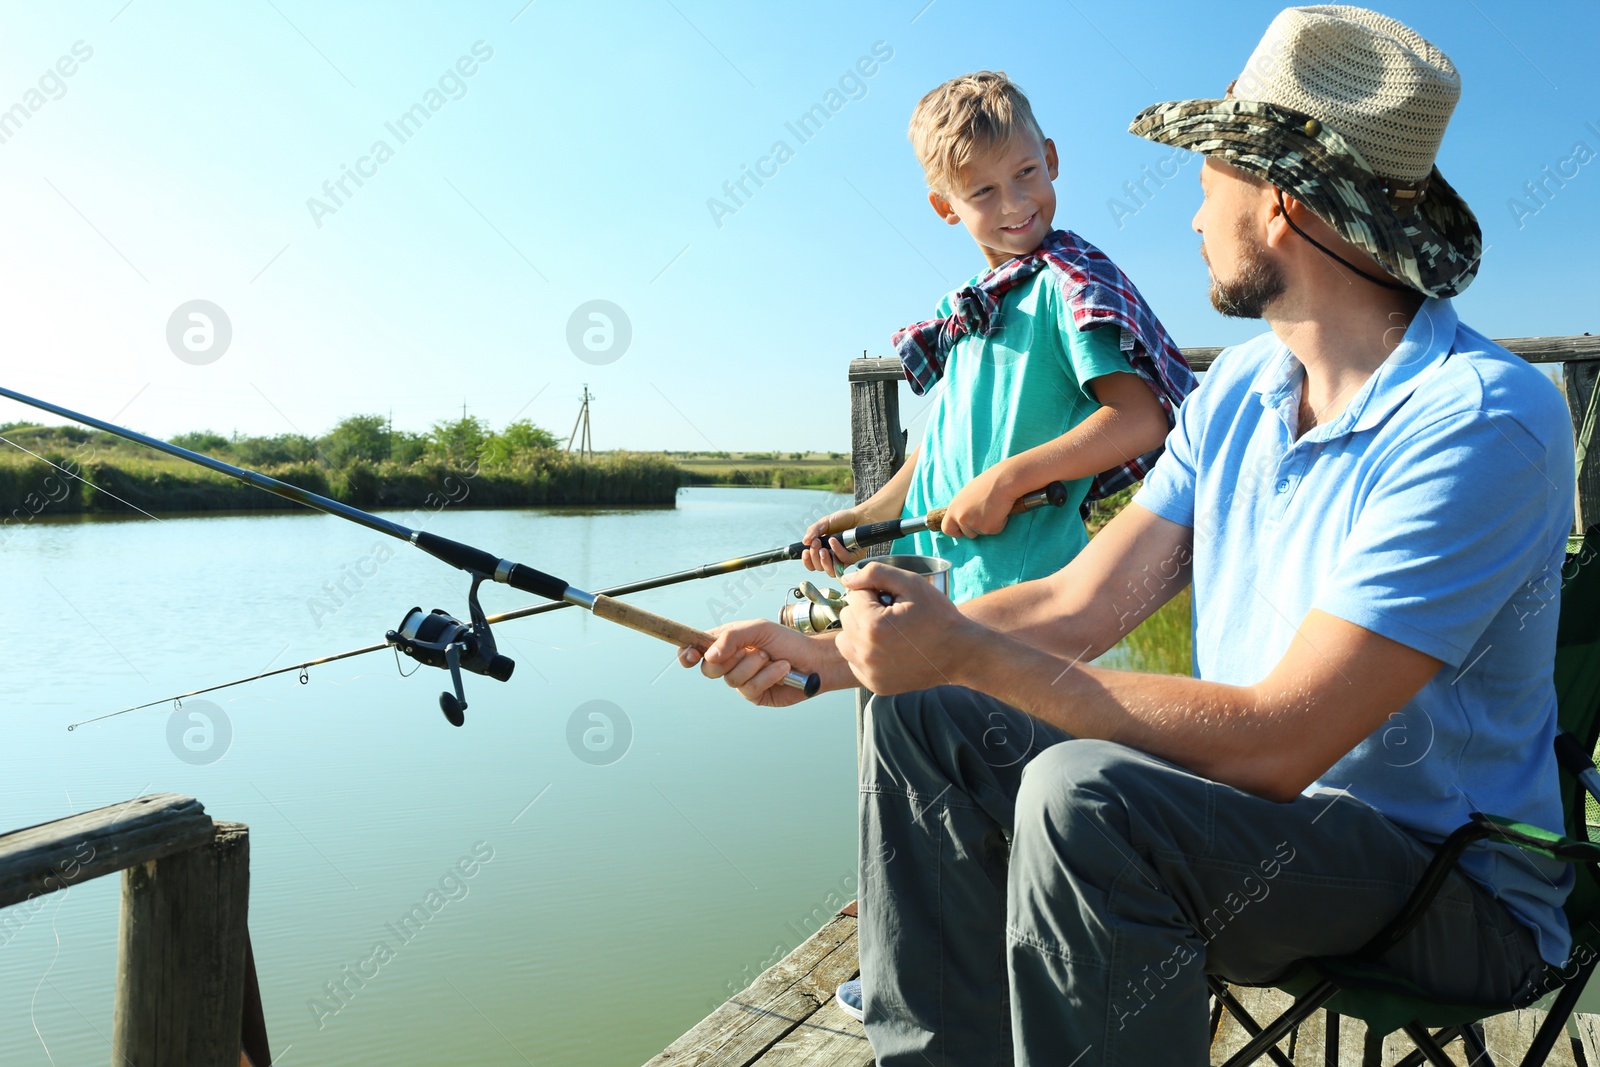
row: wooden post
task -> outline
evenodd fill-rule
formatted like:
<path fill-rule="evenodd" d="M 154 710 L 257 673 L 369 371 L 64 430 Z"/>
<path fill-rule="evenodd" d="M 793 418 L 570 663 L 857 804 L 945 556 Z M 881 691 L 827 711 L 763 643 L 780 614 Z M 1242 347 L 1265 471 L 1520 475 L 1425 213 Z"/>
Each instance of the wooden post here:
<path fill-rule="evenodd" d="M 1581 435 L 1590 406 L 1595 403 L 1597 379 L 1600 379 L 1600 361 L 1568 362 L 1563 367 L 1564 384 L 1575 435 L 1582 447 Z M 1600 455 L 1589 454 L 1577 487 L 1575 529 L 1580 532 L 1600 522 Z M 1590 428 L 1595 436 L 1600 436 L 1600 425 Z M 1592 451 L 1596 443 L 1591 439 L 1587 444 Z"/>
<path fill-rule="evenodd" d="M 861 503 L 875 493 L 898 472 L 905 459 L 906 432 L 901 428 L 899 418 L 898 385 L 903 378 L 898 360 L 864 358 L 851 361 L 849 372 L 851 399 L 852 465 L 856 502 Z"/>
<path fill-rule="evenodd" d="M 124 875 L 113 1037 L 113 1063 L 119 1067 L 239 1067 L 245 990 L 248 892 L 248 829 L 241 823 L 217 823 L 214 838 L 204 844 L 128 868 Z"/>
<path fill-rule="evenodd" d="M 862 503 L 884 486 L 902 467 L 905 461 L 907 433 L 900 426 L 898 388 L 903 376 L 899 361 L 891 358 L 863 358 L 851 361 L 849 375 L 851 398 L 852 463 L 856 504 Z M 862 750 L 865 708 L 871 694 L 862 687 L 856 690 L 856 728 L 858 767 Z M 886 554 L 889 546 L 883 545 L 870 550 L 873 555 Z"/>

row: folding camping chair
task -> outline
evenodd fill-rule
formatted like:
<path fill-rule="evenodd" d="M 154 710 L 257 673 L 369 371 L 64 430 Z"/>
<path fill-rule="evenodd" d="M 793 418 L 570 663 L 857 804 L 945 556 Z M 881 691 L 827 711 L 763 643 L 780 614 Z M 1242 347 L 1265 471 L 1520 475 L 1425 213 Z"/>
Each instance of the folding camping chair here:
<path fill-rule="evenodd" d="M 1546 1018 L 1522 1062 L 1524 1067 L 1543 1064 L 1557 1040 L 1564 1040 L 1567 1021 L 1600 955 L 1600 845 L 1590 840 L 1590 823 L 1600 821 L 1600 777 L 1591 758 L 1600 728 L 1600 524 L 1570 540 L 1563 576 L 1555 669 L 1559 725 L 1555 749 L 1561 769 L 1566 835 L 1560 835 L 1479 812 L 1444 841 L 1396 919 L 1359 951 L 1346 957 L 1305 960 L 1275 985 L 1297 998 L 1281 1017 L 1264 1026 L 1255 1021 L 1220 979 L 1210 978 L 1215 1001 L 1254 1036 L 1224 1067 L 1244 1067 L 1266 1056 L 1281 1067 L 1293 1066 L 1277 1045 L 1298 1024 L 1319 1009 L 1327 1010 L 1326 1064 L 1338 1065 L 1338 1017 L 1345 1014 L 1366 1021 L 1369 1034 L 1382 1035 L 1401 1028 L 1417 1047 L 1396 1067 L 1414 1067 L 1424 1062 L 1444 1067 L 1452 1064 L 1443 1047 L 1460 1037 L 1474 1066 L 1493 1064 L 1475 1022 L 1528 1004 L 1459 1005 L 1441 1002 L 1374 962 L 1416 925 L 1465 849 L 1482 841 L 1501 842 L 1575 865 L 1576 884 L 1565 906 L 1574 945 L 1566 968 L 1552 969 L 1539 994 L 1557 993 Z"/>

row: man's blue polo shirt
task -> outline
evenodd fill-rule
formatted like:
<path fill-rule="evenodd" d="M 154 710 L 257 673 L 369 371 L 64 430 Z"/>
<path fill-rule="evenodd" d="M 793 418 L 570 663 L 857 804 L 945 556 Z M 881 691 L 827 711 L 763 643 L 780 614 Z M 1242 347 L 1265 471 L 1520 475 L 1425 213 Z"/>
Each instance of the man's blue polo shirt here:
<path fill-rule="evenodd" d="M 1194 530 L 1194 671 L 1199 678 L 1240 685 L 1257 683 L 1279 663 L 1305 614 L 1315 608 L 1436 657 L 1446 666 L 1405 706 L 1305 791 L 1346 790 L 1431 844 L 1440 840 L 1477 809 L 1560 832 L 1562 813 L 1552 746 L 1557 717 L 1552 672 L 1565 542 L 1573 521 L 1574 458 L 1569 416 L 1559 391 L 1539 371 L 1459 322 L 1449 300 L 1425 302 L 1397 347 L 1334 420 L 1295 439 L 1303 367 L 1271 332 L 1224 352 L 1183 406 L 1164 453 L 1136 498 L 1138 505 Z M 1462 866 L 1537 933 L 1543 958 L 1563 964 L 1571 946 L 1561 906 L 1573 882 L 1564 865 L 1497 846 L 1470 850 Z"/>

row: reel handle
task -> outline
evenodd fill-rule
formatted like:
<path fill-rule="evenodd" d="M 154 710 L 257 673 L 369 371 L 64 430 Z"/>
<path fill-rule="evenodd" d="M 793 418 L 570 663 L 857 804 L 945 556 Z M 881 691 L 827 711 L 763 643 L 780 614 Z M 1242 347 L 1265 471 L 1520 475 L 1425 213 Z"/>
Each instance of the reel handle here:
<path fill-rule="evenodd" d="M 597 616 L 680 647 L 694 647 L 703 653 L 716 639 L 706 632 L 627 603 L 601 594 L 595 596 L 592 612 Z M 807 696 L 814 696 L 820 687 L 820 677 L 817 673 L 805 674 L 791 670 L 783 680 L 783 684 L 801 690 Z"/>
<path fill-rule="evenodd" d="M 445 648 L 446 665 L 449 671 L 455 693 L 442 692 L 439 699 L 441 709 L 446 718 L 453 726 L 460 727 L 464 722 L 464 711 L 467 706 L 460 671 L 460 656 L 464 646 L 458 642 L 453 642 Z"/>

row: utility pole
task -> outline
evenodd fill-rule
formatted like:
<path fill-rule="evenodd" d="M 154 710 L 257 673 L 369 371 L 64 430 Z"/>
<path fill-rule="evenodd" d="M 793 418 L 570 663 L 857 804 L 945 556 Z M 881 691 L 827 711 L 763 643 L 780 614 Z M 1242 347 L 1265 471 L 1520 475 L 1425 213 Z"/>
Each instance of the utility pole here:
<path fill-rule="evenodd" d="M 575 440 L 579 443 L 580 459 L 592 460 L 593 456 L 590 417 L 590 403 L 595 397 L 589 393 L 585 382 L 583 389 L 583 395 L 578 415 L 571 435 L 569 435 L 566 452 L 571 453 Z"/>

